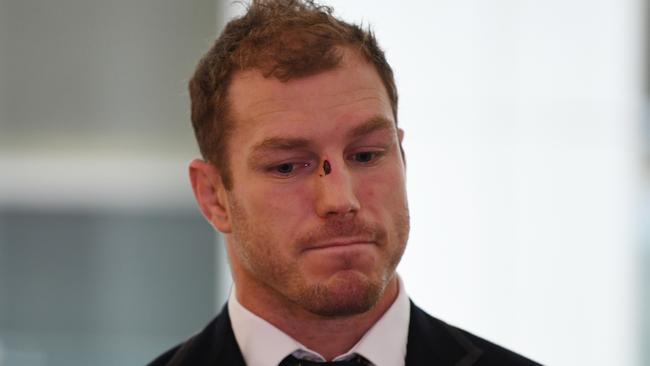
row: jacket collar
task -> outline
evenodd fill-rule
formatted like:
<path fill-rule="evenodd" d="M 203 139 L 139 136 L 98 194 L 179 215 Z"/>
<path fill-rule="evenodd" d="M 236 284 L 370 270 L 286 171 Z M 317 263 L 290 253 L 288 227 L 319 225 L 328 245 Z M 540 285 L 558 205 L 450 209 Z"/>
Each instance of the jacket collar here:
<path fill-rule="evenodd" d="M 220 314 L 209 324 L 202 331 L 185 342 L 166 366 L 211 366 L 218 365 L 241 366 L 246 366 L 242 355 L 234 336 L 227 308 L 225 305 Z"/>
<path fill-rule="evenodd" d="M 442 321 L 432 317 L 416 306 L 411 302 L 411 309 L 406 360 L 406 366 L 428 366 L 432 365 L 451 366 L 466 366 L 473 365 L 481 355 L 482 351 L 457 329 L 450 326 Z"/>

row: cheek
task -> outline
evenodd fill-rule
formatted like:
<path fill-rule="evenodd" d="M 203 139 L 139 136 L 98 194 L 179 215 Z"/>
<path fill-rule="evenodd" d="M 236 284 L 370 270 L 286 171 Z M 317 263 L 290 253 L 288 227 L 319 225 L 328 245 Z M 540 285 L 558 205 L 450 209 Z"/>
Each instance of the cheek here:
<path fill-rule="evenodd" d="M 405 182 L 403 174 L 397 169 L 392 173 L 382 173 L 374 174 L 364 178 L 359 184 L 357 191 L 357 197 L 363 202 L 370 206 L 394 210 L 398 206 L 403 206 L 405 202 Z"/>
<path fill-rule="evenodd" d="M 362 206 L 361 212 L 364 217 L 370 221 L 374 221 L 381 225 L 383 228 L 392 239 L 388 240 L 398 245 L 405 242 L 408 233 L 408 205 L 406 196 L 405 183 L 402 175 L 397 172 L 393 175 L 377 177 L 371 184 L 366 184 L 363 189 L 359 190 L 358 196 Z"/>
<path fill-rule="evenodd" d="M 310 203 L 309 195 L 306 188 L 288 184 L 285 185 L 266 187 L 253 191 L 246 192 L 249 204 L 248 212 L 253 212 L 258 220 L 266 222 L 269 225 L 274 225 L 280 227 L 295 225 L 298 220 L 308 217 L 307 213 Z"/>

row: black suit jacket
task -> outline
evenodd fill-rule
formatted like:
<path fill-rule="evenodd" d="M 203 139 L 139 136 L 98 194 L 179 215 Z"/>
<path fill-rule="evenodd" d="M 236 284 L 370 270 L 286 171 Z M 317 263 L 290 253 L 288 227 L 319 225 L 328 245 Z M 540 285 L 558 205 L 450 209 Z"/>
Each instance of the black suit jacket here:
<path fill-rule="evenodd" d="M 406 366 L 514 366 L 539 364 L 492 343 L 430 316 L 411 302 L 406 361 Z M 234 336 L 226 305 L 223 310 L 203 331 L 176 347 L 164 353 L 147 366 L 246 366 Z"/>

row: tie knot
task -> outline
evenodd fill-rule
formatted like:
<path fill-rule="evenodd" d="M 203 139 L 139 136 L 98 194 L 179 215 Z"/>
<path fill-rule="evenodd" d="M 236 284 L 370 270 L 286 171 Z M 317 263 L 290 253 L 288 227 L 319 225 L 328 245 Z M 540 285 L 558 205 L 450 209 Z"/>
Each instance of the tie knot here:
<path fill-rule="evenodd" d="M 366 359 L 360 355 L 356 354 L 352 359 L 340 361 L 323 362 L 319 362 L 304 360 L 296 358 L 292 355 L 287 356 L 278 366 L 371 366 L 371 363 Z"/>

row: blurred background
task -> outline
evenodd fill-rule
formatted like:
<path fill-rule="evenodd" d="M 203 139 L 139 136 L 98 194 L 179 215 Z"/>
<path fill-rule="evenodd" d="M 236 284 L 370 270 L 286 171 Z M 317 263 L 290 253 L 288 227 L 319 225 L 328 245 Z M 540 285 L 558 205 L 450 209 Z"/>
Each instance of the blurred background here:
<path fill-rule="evenodd" d="M 395 70 L 400 96 L 400 125 L 405 129 L 412 228 L 408 251 L 398 269 L 413 300 L 434 315 L 549 365 L 649 365 L 650 357 L 650 84 L 648 77 L 648 7 L 645 0 L 515 0 L 329 1 L 345 20 L 371 24 Z M 114 0 L 0 0 L 0 366 L 142 365 L 204 326 L 220 310 L 231 284 L 220 239 L 196 209 L 187 177 L 187 162 L 197 155 L 189 120 L 187 82 L 199 57 L 207 50 L 227 19 L 242 11 L 242 6 L 225 1 Z"/>

